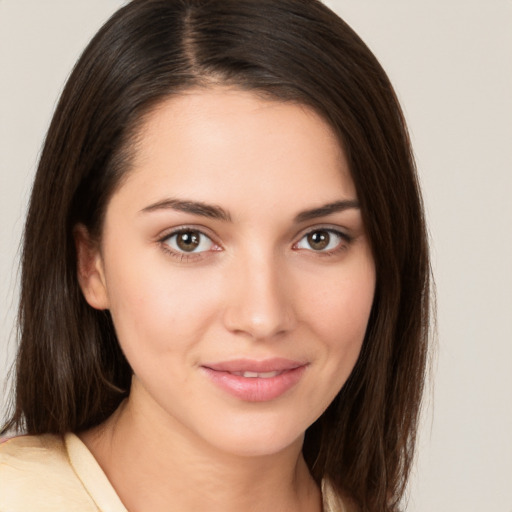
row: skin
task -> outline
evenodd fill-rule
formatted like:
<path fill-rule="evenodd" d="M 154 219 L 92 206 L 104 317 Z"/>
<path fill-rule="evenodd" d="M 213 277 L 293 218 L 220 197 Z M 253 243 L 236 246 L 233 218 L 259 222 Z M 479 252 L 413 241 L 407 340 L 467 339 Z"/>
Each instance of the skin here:
<path fill-rule="evenodd" d="M 132 168 L 109 202 L 100 243 L 95 245 L 82 225 L 76 228 L 80 284 L 90 306 L 111 311 L 121 346 L 134 371 L 131 395 L 105 424 L 81 435 L 130 511 L 196 510 L 223 511 L 321 511 L 321 495 L 301 456 L 304 431 L 321 415 L 346 381 L 359 355 L 374 295 L 375 279 L 374 265 L 346 158 L 329 125 L 310 109 L 300 105 L 262 99 L 251 93 L 223 87 L 192 90 L 164 101 L 151 113 L 141 131 Z M 262 401 L 244 400 L 219 387 L 204 371 L 204 365 L 241 358 L 260 361 L 278 357 L 299 362 L 305 367 L 297 383 L 276 398 Z M 179 248 L 184 236 L 174 233 L 182 227 L 200 239 L 200 245 L 190 253 Z M 330 240 L 326 246 L 312 244 L 320 237 Z"/>

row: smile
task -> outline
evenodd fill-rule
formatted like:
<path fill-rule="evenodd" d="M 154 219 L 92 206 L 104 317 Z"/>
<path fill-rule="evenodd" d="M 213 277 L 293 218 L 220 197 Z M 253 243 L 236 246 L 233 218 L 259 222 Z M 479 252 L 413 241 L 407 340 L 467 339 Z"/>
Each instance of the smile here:
<path fill-rule="evenodd" d="M 244 360 L 230 361 L 200 366 L 202 370 L 215 385 L 223 391 L 241 400 L 251 402 L 265 402 L 279 398 L 298 384 L 301 379 L 308 364 L 284 359 L 271 359 L 262 361 Z"/>
<path fill-rule="evenodd" d="M 275 377 L 283 373 L 283 371 L 274 371 L 258 373 L 258 372 L 245 371 L 243 372 L 229 372 L 235 375 L 240 376 L 246 378 L 268 378 Z"/>

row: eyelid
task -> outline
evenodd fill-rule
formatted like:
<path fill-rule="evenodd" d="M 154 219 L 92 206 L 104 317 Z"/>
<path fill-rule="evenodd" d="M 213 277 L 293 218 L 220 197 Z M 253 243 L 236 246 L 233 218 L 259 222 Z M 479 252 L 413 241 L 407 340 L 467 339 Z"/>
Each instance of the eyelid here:
<path fill-rule="evenodd" d="M 190 224 L 183 224 L 171 228 L 167 228 L 159 233 L 155 238 L 156 241 L 161 242 L 176 234 L 191 231 L 198 232 L 212 240 L 216 245 L 222 245 L 217 241 L 218 237 L 208 228 L 204 226 L 200 225 Z"/>
<path fill-rule="evenodd" d="M 347 228 L 344 228 L 338 225 L 326 224 L 319 224 L 312 226 L 308 227 L 300 231 L 294 238 L 298 241 L 309 234 L 318 231 L 326 231 L 331 232 L 337 234 L 348 241 L 353 239 L 353 236 L 349 232 L 351 231 Z"/>
<path fill-rule="evenodd" d="M 208 253 L 215 252 L 222 250 L 221 244 L 216 240 L 216 236 L 211 234 L 211 230 L 203 226 L 191 225 L 181 225 L 176 227 L 167 229 L 161 232 L 156 239 L 157 242 L 164 252 L 174 257 L 180 261 L 198 260 L 207 257 Z M 179 251 L 170 246 L 170 244 L 166 243 L 168 239 L 183 232 L 196 232 L 210 240 L 214 247 L 203 251 L 195 252 Z"/>
<path fill-rule="evenodd" d="M 293 245 L 293 249 L 307 251 L 321 255 L 329 255 L 334 254 L 345 248 L 353 241 L 353 237 L 345 231 L 340 226 L 326 225 L 318 225 L 309 227 L 301 232 L 296 238 L 296 240 Z M 311 249 L 299 248 L 297 246 L 302 240 L 310 234 L 318 231 L 326 231 L 340 237 L 344 243 L 340 243 L 338 247 L 330 250 L 321 250 L 315 251 L 312 247 Z"/>

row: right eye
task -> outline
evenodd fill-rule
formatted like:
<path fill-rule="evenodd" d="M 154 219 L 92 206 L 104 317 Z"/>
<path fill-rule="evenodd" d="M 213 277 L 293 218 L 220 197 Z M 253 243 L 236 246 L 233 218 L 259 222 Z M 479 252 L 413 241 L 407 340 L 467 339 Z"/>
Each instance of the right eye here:
<path fill-rule="evenodd" d="M 211 239 L 203 233 L 197 230 L 190 229 L 186 229 L 173 233 L 161 241 L 173 251 L 179 253 L 199 253 L 211 250 L 215 245 Z"/>

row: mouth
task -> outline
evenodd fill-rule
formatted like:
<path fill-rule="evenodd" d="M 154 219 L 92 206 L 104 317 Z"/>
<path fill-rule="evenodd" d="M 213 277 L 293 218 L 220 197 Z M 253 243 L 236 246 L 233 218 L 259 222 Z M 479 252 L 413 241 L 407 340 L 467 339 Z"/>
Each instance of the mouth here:
<path fill-rule="evenodd" d="M 213 383 L 222 390 L 241 400 L 251 402 L 264 402 L 276 399 L 288 392 L 299 383 L 309 363 L 278 358 L 274 358 L 261 361 L 242 359 L 202 365 L 201 368 Z"/>
<path fill-rule="evenodd" d="M 239 372 L 228 372 L 233 375 L 240 376 L 246 378 L 270 378 L 275 377 L 282 374 L 284 370 L 283 371 L 279 371 L 261 372 L 262 373 L 256 372 L 247 371 Z"/>

